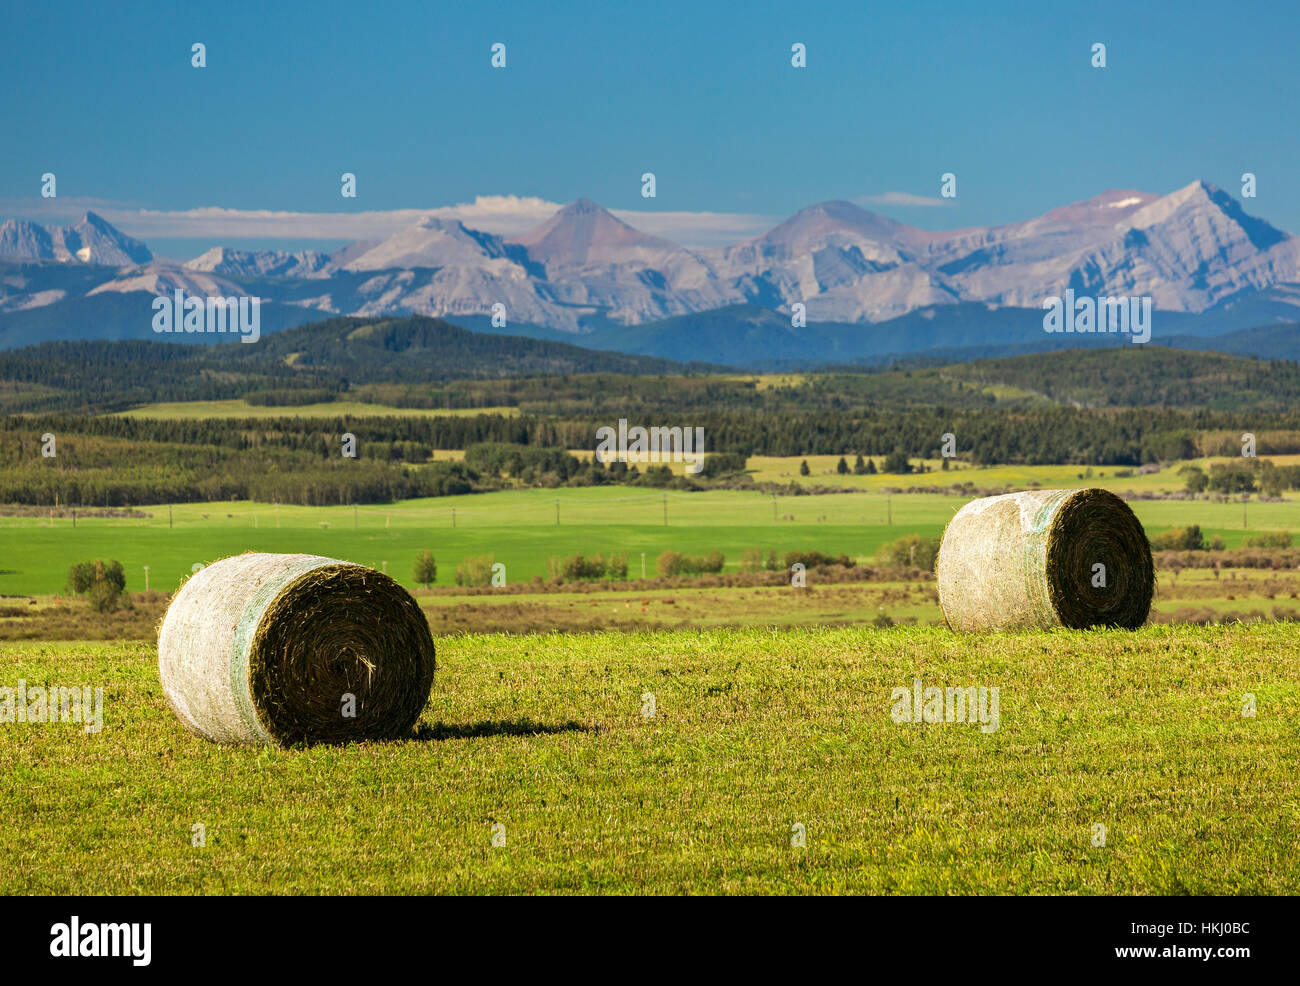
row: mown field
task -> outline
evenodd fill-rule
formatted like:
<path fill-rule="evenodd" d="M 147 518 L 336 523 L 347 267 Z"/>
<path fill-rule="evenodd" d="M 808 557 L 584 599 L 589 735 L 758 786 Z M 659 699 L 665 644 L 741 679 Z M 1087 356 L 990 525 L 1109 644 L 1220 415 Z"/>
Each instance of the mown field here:
<path fill-rule="evenodd" d="M 74 723 L 0 725 L 2 893 L 772 893 L 1287 894 L 1300 887 L 1300 733 L 1294 725 L 1300 686 L 1296 628 L 1271 625 L 963 637 L 933 628 L 765 630 L 533 636 L 457 635 L 439 639 L 439 674 L 415 737 L 399 742 L 285 750 L 218 747 L 183 731 L 162 699 L 152 644 L 0 644 L 7 682 L 104 686 L 105 726 L 93 736 Z M 917 678 L 929 685 L 999 688 L 998 729 L 961 723 L 895 724 L 890 691 Z M 791 846 L 796 824 L 806 831 L 806 847 Z M 195 825 L 203 825 L 206 845 L 192 846 Z M 1257 715 L 1243 716 L 1247 693 L 1254 696 Z M 654 695 L 655 715 L 643 716 L 647 692 Z"/>
<path fill-rule="evenodd" d="M 1004 465 L 980 466 L 958 460 L 951 461 L 949 470 L 942 470 L 943 459 L 910 459 L 914 468 L 928 467 L 929 471 L 901 475 L 881 473 L 857 475 L 838 473 L 839 455 L 809 455 L 793 457 L 753 456 L 748 459 L 749 474 L 758 482 L 794 483 L 806 487 L 839 487 L 867 492 L 881 492 L 888 488 L 902 489 L 931 486 L 946 487 L 969 482 L 978 489 L 1027 488 L 1037 485 L 1046 488 L 1101 487 L 1117 493 L 1165 493 L 1185 490 L 1185 478 L 1178 473 L 1191 465 L 1208 472 L 1212 465 L 1239 462 L 1225 457 L 1205 457 L 1177 461 L 1157 470 L 1141 474 L 1131 467 L 1068 465 Z M 1266 458 L 1279 467 L 1300 464 L 1300 454 L 1269 454 Z M 883 464 L 883 456 L 869 457 L 878 471 Z M 843 456 L 850 468 L 854 466 L 855 456 Z M 800 467 L 806 460 L 810 474 L 802 475 Z"/>
<path fill-rule="evenodd" d="M 548 556 L 603 553 L 627 554 L 630 576 L 639 577 L 642 551 L 651 576 L 658 553 L 668 550 L 697 554 L 716 548 L 727 556 L 727 571 L 735 571 L 743 549 L 819 550 L 868 562 L 882 545 L 910 532 L 936 537 L 967 497 L 923 494 L 835 494 L 776 497 L 746 491 L 660 492 L 624 486 L 553 490 L 528 490 L 404 501 L 390 506 L 295 507 L 243 502 L 196 503 L 142 508 L 140 517 L 78 517 L 75 529 L 71 517 L 0 516 L 0 595 L 56 593 L 62 589 L 70 565 L 97 557 L 116 558 L 125 565 L 129 590 L 143 589 L 143 566 L 150 565 L 150 588 L 170 591 L 198 565 L 248 550 L 318 553 L 380 568 L 411 588 L 414 556 L 427 547 L 439 561 L 438 585 L 453 584 L 456 566 L 467 557 L 490 554 L 506 566 L 509 583 L 546 575 Z M 1249 504 L 1138 500 L 1130 504 L 1150 532 L 1194 523 L 1236 547 L 1247 533 L 1266 529 L 1300 531 L 1300 500 Z"/>

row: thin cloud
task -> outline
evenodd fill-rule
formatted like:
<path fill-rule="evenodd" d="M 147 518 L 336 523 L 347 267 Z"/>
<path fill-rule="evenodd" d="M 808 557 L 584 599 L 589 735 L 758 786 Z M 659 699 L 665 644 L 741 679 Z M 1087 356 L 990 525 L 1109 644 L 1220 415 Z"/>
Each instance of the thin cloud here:
<path fill-rule="evenodd" d="M 952 199 L 922 196 L 904 192 L 891 191 L 879 195 L 863 196 L 853 199 L 855 203 L 861 205 L 881 205 L 926 207 L 947 206 L 954 204 Z"/>

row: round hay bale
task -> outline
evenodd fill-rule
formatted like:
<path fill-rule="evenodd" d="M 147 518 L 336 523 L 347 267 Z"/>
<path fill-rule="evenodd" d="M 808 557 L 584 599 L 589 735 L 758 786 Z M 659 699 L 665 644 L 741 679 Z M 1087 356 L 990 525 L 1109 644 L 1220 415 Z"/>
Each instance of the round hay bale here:
<path fill-rule="evenodd" d="M 408 734 L 427 702 L 435 671 L 435 652 L 427 621 L 416 601 L 392 578 L 363 566 L 315 555 L 250 553 L 215 561 L 190 578 L 172 600 L 159 630 L 159 668 L 165 696 L 176 716 L 191 732 L 217 742 L 293 744 L 395 738 Z"/>
<path fill-rule="evenodd" d="M 1140 627 L 1147 619 L 1154 588 L 1154 570 L 1149 543 L 1141 524 L 1124 501 L 1106 490 L 1095 489 L 1030 491 L 976 499 L 961 508 L 946 527 L 936 564 L 937 586 L 941 608 L 950 630 L 977 631 L 1029 628 Z"/>

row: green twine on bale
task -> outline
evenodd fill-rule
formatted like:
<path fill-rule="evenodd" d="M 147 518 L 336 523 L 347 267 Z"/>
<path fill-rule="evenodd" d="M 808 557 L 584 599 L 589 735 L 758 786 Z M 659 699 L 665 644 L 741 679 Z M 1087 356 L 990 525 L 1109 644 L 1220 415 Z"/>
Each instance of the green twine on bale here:
<path fill-rule="evenodd" d="M 1142 525 L 1124 501 L 1108 491 L 1096 488 L 1079 490 L 1029 491 L 973 500 L 956 513 L 945 530 L 935 568 L 941 608 L 950 629 L 957 631 L 990 631 L 1026 628 L 1137 628 L 1147 620 L 1154 589 L 1154 570 L 1149 543 Z"/>
<path fill-rule="evenodd" d="M 391 578 L 367 567 L 319 556 L 248 553 L 214 562 L 189 579 L 171 602 L 159 631 L 159 668 L 166 700 L 187 730 L 219 743 L 329 743 L 396 738 L 409 734 L 427 702 L 435 671 L 435 652 L 427 621 L 415 600 Z"/>

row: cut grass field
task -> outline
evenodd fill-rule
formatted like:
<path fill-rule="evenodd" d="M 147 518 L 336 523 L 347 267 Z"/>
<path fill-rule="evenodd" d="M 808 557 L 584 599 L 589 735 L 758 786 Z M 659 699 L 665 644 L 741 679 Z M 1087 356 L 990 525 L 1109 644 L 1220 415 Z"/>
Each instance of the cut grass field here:
<path fill-rule="evenodd" d="M 949 470 L 942 470 L 942 459 L 911 459 L 912 466 L 926 465 L 930 471 L 905 474 L 844 475 L 836 472 L 840 455 L 808 455 L 789 457 L 752 456 L 747 460 L 750 473 L 756 481 L 815 487 L 831 486 L 877 493 L 889 488 L 940 487 L 971 483 L 978 489 L 1025 489 L 1035 485 L 1045 488 L 1096 486 L 1118 493 L 1164 493 L 1184 490 L 1186 483 L 1179 471 L 1191 465 L 1208 472 L 1211 465 L 1241 461 L 1220 457 L 1177 461 L 1157 471 L 1139 475 L 1132 467 L 1069 465 L 1010 465 L 978 466 L 959 460 L 952 462 Z M 1300 455 L 1272 454 L 1263 457 L 1279 466 L 1300 464 Z M 884 457 L 870 457 L 878 471 L 883 465 Z M 809 476 L 801 475 L 800 466 L 806 460 L 809 466 Z M 850 468 L 854 465 L 855 455 L 843 456 Z M 1118 472 L 1130 472 L 1129 476 L 1118 476 Z"/>
<path fill-rule="evenodd" d="M 552 490 L 528 490 L 416 500 L 362 507 L 299 507 L 243 502 L 215 502 L 141 507 L 141 517 L 79 517 L 75 529 L 70 518 L 0 517 L 0 595 L 58 593 L 72 564 L 101 557 L 121 560 L 131 589 L 143 589 L 143 566 L 150 565 L 150 588 L 171 591 L 198 565 L 247 550 L 318 553 L 383 569 L 410 588 L 414 558 L 423 549 L 433 550 L 438 563 L 438 585 L 453 584 L 456 566 L 467 557 L 490 554 L 506 566 L 511 584 L 547 574 L 547 557 L 619 553 L 628 555 L 629 575 L 639 576 L 642 551 L 651 576 L 659 553 L 668 549 L 697 555 L 716 548 L 727 556 L 727 571 L 735 571 L 744 549 L 815 550 L 868 562 L 883 544 L 910 533 L 936 537 L 967 497 L 926 494 L 833 494 L 778 497 L 745 491 L 669 492 L 623 486 Z M 1134 501 L 1131 505 L 1150 533 L 1193 523 L 1235 548 L 1247 533 L 1263 530 L 1300 531 L 1300 500 L 1244 504 L 1172 501 Z"/>
<path fill-rule="evenodd" d="M 0 644 L 5 684 L 103 685 L 105 728 L 89 736 L 76 724 L 4 724 L 0 892 L 49 894 L 178 893 L 856 893 L 1289 894 L 1300 885 L 1300 734 L 1294 725 L 1300 686 L 1296 628 L 1273 625 L 961 636 L 931 628 L 768 630 L 441 638 L 434 691 L 414 738 L 399 742 L 286 750 L 220 747 L 185 733 L 163 701 L 151 644 Z M 1000 728 L 991 733 L 963 723 L 894 724 L 890 691 L 916 678 L 928 685 L 998 687 Z M 806 849 L 790 845 L 795 824 L 806 827 Z M 1245 693 L 1255 695 L 1257 716 L 1242 716 Z M 655 717 L 642 716 L 644 693 L 655 696 Z M 192 847 L 193 826 L 204 825 L 206 846 Z M 504 826 L 505 846 L 491 847 L 496 824 Z M 1105 826 L 1105 846 L 1093 845 L 1097 825 Z"/>

